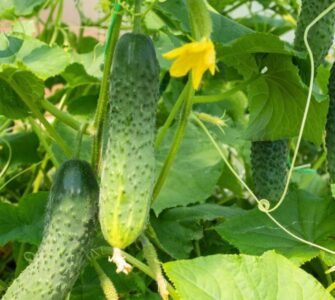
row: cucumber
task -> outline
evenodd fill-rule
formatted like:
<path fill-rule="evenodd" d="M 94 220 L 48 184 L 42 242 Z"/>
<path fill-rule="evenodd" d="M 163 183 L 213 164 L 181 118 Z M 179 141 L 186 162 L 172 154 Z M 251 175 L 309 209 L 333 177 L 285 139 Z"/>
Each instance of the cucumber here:
<path fill-rule="evenodd" d="M 335 62 L 332 67 L 329 79 L 328 87 L 329 93 L 329 108 L 327 116 L 326 129 L 326 137 L 325 139 L 327 151 L 327 166 L 330 177 L 330 182 L 335 184 Z"/>
<path fill-rule="evenodd" d="M 55 176 L 48 201 L 43 238 L 40 246 L 32 262 L 19 276 L 11 285 L 2 299 L 5 300 L 63 300 L 72 288 L 79 275 L 84 264 L 92 242 L 95 236 L 97 219 L 98 195 L 99 191 L 97 182 L 90 166 L 87 162 L 79 160 L 69 160 L 62 164 Z"/>
<path fill-rule="evenodd" d="M 278 201 L 281 196 L 284 189 L 287 177 L 288 140 L 278 140 L 276 141 L 260 141 L 252 143 L 251 152 L 252 176 L 253 174 L 254 187 L 256 196 L 260 199 L 266 199 L 272 202 Z"/>
<path fill-rule="evenodd" d="M 315 64 L 316 69 L 322 62 L 324 58 L 327 54 L 331 46 L 333 41 L 334 29 L 335 11 L 333 10 L 329 13 L 314 25 L 309 32 L 308 41 L 311 47 L 313 53 Z M 306 51 L 306 48 L 304 44 L 304 32 L 306 28 L 312 20 L 316 18 L 321 12 L 334 2 L 334 0 L 302 0 L 301 12 L 298 19 L 294 43 L 294 48 L 299 51 Z"/>
<path fill-rule="evenodd" d="M 99 206 L 99 219 L 102 231 L 104 237 L 111 246 L 118 249 L 123 249 L 135 241 L 143 230 L 147 221 L 155 176 L 155 159 L 154 146 L 156 107 L 159 89 L 159 67 L 152 41 L 145 35 L 134 33 L 127 33 L 120 38 L 115 49 L 110 79 L 110 107 L 106 121 L 108 125 L 104 132 L 105 137 L 101 170 L 101 184 Z"/>

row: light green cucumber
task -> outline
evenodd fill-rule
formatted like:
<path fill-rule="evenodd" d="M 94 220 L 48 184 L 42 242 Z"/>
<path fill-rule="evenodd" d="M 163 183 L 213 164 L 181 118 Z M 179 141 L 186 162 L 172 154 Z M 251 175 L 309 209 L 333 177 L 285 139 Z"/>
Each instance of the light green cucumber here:
<path fill-rule="evenodd" d="M 153 44 L 150 38 L 142 34 L 128 33 L 119 38 L 114 55 L 110 79 L 110 108 L 108 114 L 107 126 L 105 126 L 105 137 L 102 163 L 101 184 L 99 207 L 99 219 L 103 235 L 110 245 L 115 248 L 123 249 L 135 241 L 143 230 L 147 221 L 150 205 L 155 175 L 155 158 L 154 147 L 156 104 L 158 96 L 159 84 L 159 68 Z"/>

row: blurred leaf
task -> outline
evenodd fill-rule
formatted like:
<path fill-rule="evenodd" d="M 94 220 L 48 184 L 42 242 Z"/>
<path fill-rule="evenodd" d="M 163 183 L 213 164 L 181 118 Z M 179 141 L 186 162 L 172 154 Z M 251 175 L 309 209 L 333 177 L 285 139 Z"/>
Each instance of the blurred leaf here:
<path fill-rule="evenodd" d="M 14 18 L 14 14 L 17 16 L 26 16 L 32 14 L 35 9 L 36 8 L 40 6 L 47 1 L 45 0 L 1 0 L 0 5 L 0 19 L 5 18 L 10 19 Z"/>
<path fill-rule="evenodd" d="M 37 137 L 34 133 L 30 132 L 21 132 L 17 133 L 1 136 L 0 141 L 0 163 L 3 164 L 7 161 L 9 155 L 9 151 L 6 145 L 3 140 L 6 140 L 9 144 L 11 148 L 12 154 L 12 158 L 10 164 L 11 166 L 15 165 L 24 164 L 30 164 L 38 162 L 40 158 L 38 154 L 39 141 Z"/>
<path fill-rule="evenodd" d="M 193 248 L 193 241 L 200 240 L 203 236 L 203 228 L 200 221 L 208 221 L 223 217 L 234 216 L 239 209 L 235 208 L 221 206 L 213 204 L 204 204 L 188 207 L 181 207 L 169 209 L 164 211 L 157 217 L 153 215 L 151 217 L 150 222 L 153 227 L 162 247 L 172 257 L 177 259 L 188 258 Z"/>
<path fill-rule="evenodd" d="M 23 40 L 13 36 L 10 36 L 6 35 L 6 40 L 7 38 L 8 43 L 6 48 L 0 50 L 0 59 L 10 57 L 16 54 L 20 49 L 23 43 Z"/>
<path fill-rule="evenodd" d="M 12 119 L 18 119 L 23 118 L 29 115 L 29 111 L 25 104 L 23 103 L 21 99 L 17 94 L 7 82 L 1 79 L 0 80 L 0 93 L 2 96 L 0 103 L 0 114 Z"/>
<path fill-rule="evenodd" d="M 60 74 L 66 67 L 70 62 L 70 58 L 68 54 L 64 50 L 57 46 L 51 48 L 51 47 L 45 45 L 38 48 L 36 48 L 28 55 L 24 57 L 22 61 L 25 66 L 33 73 L 38 77 L 44 80 L 50 77 Z"/>
<path fill-rule="evenodd" d="M 98 80 L 94 77 L 87 74 L 85 70 L 84 66 L 78 63 L 73 63 L 67 67 L 61 75 L 66 81 L 68 86 L 73 87 L 81 86 L 82 85 L 91 84 L 95 82 L 98 83 Z"/>
<path fill-rule="evenodd" d="M 42 237 L 44 218 L 44 213 L 47 202 L 48 193 L 44 192 L 40 192 L 38 193 L 32 194 L 20 200 L 18 205 L 7 203 L 0 203 L 0 245 L 2 246 L 10 241 L 14 241 L 38 245 Z"/>
<path fill-rule="evenodd" d="M 151 280 L 144 276 L 135 269 L 128 275 L 122 274 L 117 274 L 115 265 L 110 263 L 107 258 L 102 258 L 97 261 L 106 274 L 112 281 L 119 295 L 120 299 L 137 299 L 133 294 L 142 294 L 142 290 L 147 291 L 147 284 L 151 282 Z M 95 270 L 91 265 L 87 265 L 80 276 L 71 292 L 70 300 L 104 300 L 106 299 L 102 291 L 100 286 L 100 282 Z M 128 294 L 130 297 L 128 298 Z"/>
<path fill-rule="evenodd" d="M 63 139 L 68 146 L 75 152 L 77 145 L 77 131 L 64 124 L 60 122 L 55 122 L 55 129 Z M 90 161 L 91 157 L 92 140 L 90 136 L 84 134 L 82 142 L 80 154 L 79 158 L 84 159 L 82 160 Z M 69 159 L 65 155 L 62 149 L 52 140 L 52 148 L 55 155 L 57 161 L 61 163 Z"/>
<path fill-rule="evenodd" d="M 329 300 L 334 299 L 317 280 L 311 275 L 300 269 L 285 258 L 273 252 L 267 252 L 263 256 L 259 257 L 244 255 L 215 255 L 188 260 L 184 260 L 166 263 L 164 265 L 165 271 L 176 287 L 178 293 L 182 299 L 221 300 L 225 299 L 244 300 L 271 300 L 284 299 L 305 300 L 318 299 Z"/>
<path fill-rule="evenodd" d="M 211 195 L 218 180 L 221 174 L 222 168 L 222 163 L 221 158 L 217 151 L 200 128 L 189 122 L 182 144 L 162 189 L 156 201 L 153 205 L 154 213 L 159 214 L 163 209 L 179 206 L 185 206 L 192 203 L 203 203 Z M 157 171 L 159 172 L 164 162 L 174 136 L 175 126 L 168 131 L 157 154 Z"/>
<path fill-rule="evenodd" d="M 85 69 L 87 74 L 95 78 L 101 79 L 100 78 L 102 77 L 102 73 L 104 60 L 104 47 L 101 45 L 97 45 L 91 52 L 83 54 L 79 54 L 73 53 L 73 59 L 72 63 L 78 63 L 84 66 Z"/>
<path fill-rule="evenodd" d="M 92 120 L 93 117 L 97 106 L 98 95 L 87 95 L 77 98 L 76 98 L 70 101 L 68 105 L 68 112 L 74 115 L 79 115 L 85 117 L 86 120 L 87 118 L 87 121 Z"/>
<path fill-rule="evenodd" d="M 299 264 L 306 262 L 319 254 L 320 250 L 307 245 L 297 240 L 290 236 L 269 219 L 266 215 L 257 209 L 253 209 L 240 215 L 229 218 L 223 223 L 216 227 L 217 232 L 230 243 L 238 248 L 243 253 L 255 255 L 260 255 L 266 251 L 273 249 L 289 258 Z M 335 203 L 333 199 L 329 198 L 321 198 L 312 194 L 302 191 L 296 191 L 290 193 L 286 198 L 283 204 L 271 215 L 286 228 L 295 234 L 309 241 L 334 249 L 335 245 L 334 235 L 335 229 L 335 224 L 333 218 L 335 211 Z"/>

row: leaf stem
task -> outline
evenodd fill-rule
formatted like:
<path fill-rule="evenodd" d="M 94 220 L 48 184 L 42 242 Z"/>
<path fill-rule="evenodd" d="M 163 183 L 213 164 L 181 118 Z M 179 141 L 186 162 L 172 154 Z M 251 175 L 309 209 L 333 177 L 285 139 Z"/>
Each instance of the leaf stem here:
<path fill-rule="evenodd" d="M 184 106 L 179 124 L 172 144 L 163 166 L 156 183 L 154 189 L 152 203 L 156 200 L 162 188 L 173 163 L 179 149 L 187 127 L 188 120 L 192 110 L 193 101 L 194 89 L 192 88 L 191 77 L 189 77 L 185 94 L 184 93 L 185 101 Z"/>
<path fill-rule="evenodd" d="M 26 245 L 25 243 L 21 243 L 19 250 L 19 251 L 16 263 L 15 273 L 14 275 L 16 279 L 23 269 L 23 262 L 25 249 Z"/>
<path fill-rule="evenodd" d="M 54 29 L 49 45 L 53 45 L 55 42 L 57 38 L 59 29 L 61 23 L 62 13 L 63 15 L 64 0 L 59 0 L 58 13 L 57 11 L 56 19 L 54 23 Z"/>
<path fill-rule="evenodd" d="M 141 18 L 142 20 L 141 11 L 141 6 L 142 0 L 135 0 L 134 15 L 134 19 L 133 32 L 136 33 L 140 33 L 141 31 Z"/>
<path fill-rule="evenodd" d="M 107 300 L 118 300 L 119 298 L 117 292 L 113 283 L 100 266 L 93 258 L 91 261 L 91 262 L 95 270 L 98 275 L 100 282 L 101 287 Z"/>
<path fill-rule="evenodd" d="M 63 111 L 59 109 L 51 103 L 48 101 L 44 99 L 42 99 L 41 102 L 41 106 L 50 113 L 54 116 L 60 121 L 72 128 L 78 131 L 79 130 L 81 129 L 81 124 L 70 115 L 70 114 Z M 86 129 L 84 133 L 89 134 L 89 133 Z"/>
<path fill-rule="evenodd" d="M 175 118 L 185 100 L 187 91 L 189 87 L 188 87 L 187 83 L 184 88 L 180 94 L 171 111 L 163 126 L 161 127 L 157 136 L 155 144 L 155 147 L 157 150 L 160 146 L 165 136 L 167 131 L 171 125 L 171 124 Z"/>
<path fill-rule="evenodd" d="M 123 251 L 121 251 L 122 255 L 126 258 L 126 260 L 134 266 L 145 274 L 147 275 L 154 280 L 156 279 L 154 274 L 148 266 L 140 261 L 136 258 L 129 254 Z M 112 256 L 113 254 L 113 249 L 109 247 L 99 247 L 98 249 L 94 249 L 93 252 L 98 253 L 98 256 Z M 177 293 L 173 287 L 170 283 L 167 283 L 167 288 L 170 295 L 174 300 L 180 300 L 180 298 Z"/>
<path fill-rule="evenodd" d="M 44 148 L 45 148 L 46 153 L 48 154 L 54 166 L 59 167 L 60 163 L 57 160 L 50 146 L 50 143 L 48 143 L 43 133 L 36 123 L 34 119 L 32 118 L 28 118 L 29 121 L 34 132 L 35 132 Z"/>
<path fill-rule="evenodd" d="M 122 18 L 121 4 L 117 3 L 115 5 L 115 10 L 110 24 L 106 42 L 105 56 L 105 60 L 102 80 L 100 90 L 96 113 L 94 121 L 94 125 L 95 133 L 93 139 L 93 143 L 92 164 L 98 172 L 100 161 L 101 151 L 102 137 L 102 133 L 103 125 L 106 114 L 108 99 L 109 78 L 112 61 L 115 48 L 119 35 Z"/>
<path fill-rule="evenodd" d="M 45 128 L 48 133 L 56 142 L 62 149 L 67 157 L 70 157 L 72 153 L 71 149 L 70 149 L 61 137 L 45 118 L 44 116 L 36 105 L 30 97 L 29 97 L 23 92 L 21 87 L 16 82 L 5 77 L 1 77 L 14 89 L 21 99 L 32 112 L 35 115 Z"/>

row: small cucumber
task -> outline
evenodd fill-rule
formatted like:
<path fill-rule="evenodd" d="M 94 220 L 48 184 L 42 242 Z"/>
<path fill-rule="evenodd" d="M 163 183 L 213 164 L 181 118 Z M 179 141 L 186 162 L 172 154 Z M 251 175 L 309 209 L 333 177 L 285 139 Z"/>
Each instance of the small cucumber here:
<path fill-rule="evenodd" d="M 251 152 L 252 176 L 253 174 L 254 187 L 256 196 L 260 199 L 266 199 L 272 202 L 278 201 L 284 189 L 287 176 L 288 140 L 278 140 L 276 141 L 261 141 L 252 143 Z"/>
<path fill-rule="evenodd" d="M 69 293 L 78 277 L 85 262 L 92 242 L 95 236 L 97 219 L 98 195 L 99 191 L 97 182 L 90 166 L 87 162 L 79 160 L 70 160 L 62 164 L 62 165 L 56 173 L 49 197 L 48 202 L 43 239 L 39 248 L 32 262 L 19 276 L 11 285 L 2 299 L 5 300 L 62 300 Z"/>
<path fill-rule="evenodd" d="M 159 68 L 153 44 L 150 38 L 142 34 L 126 33 L 118 41 L 114 55 L 110 79 L 110 108 L 104 136 L 106 137 L 105 146 L 103 151 L 100 198 L 99 203 L 99 218 L 103 235 L 110 245 L 115 248 L 123 249 L 135 241 L 143 230 L 146 223 L 150 206 L 155 175 L 155 157 L 154 148 L 156 105 L 158 97 L 159 85 Z"/>

